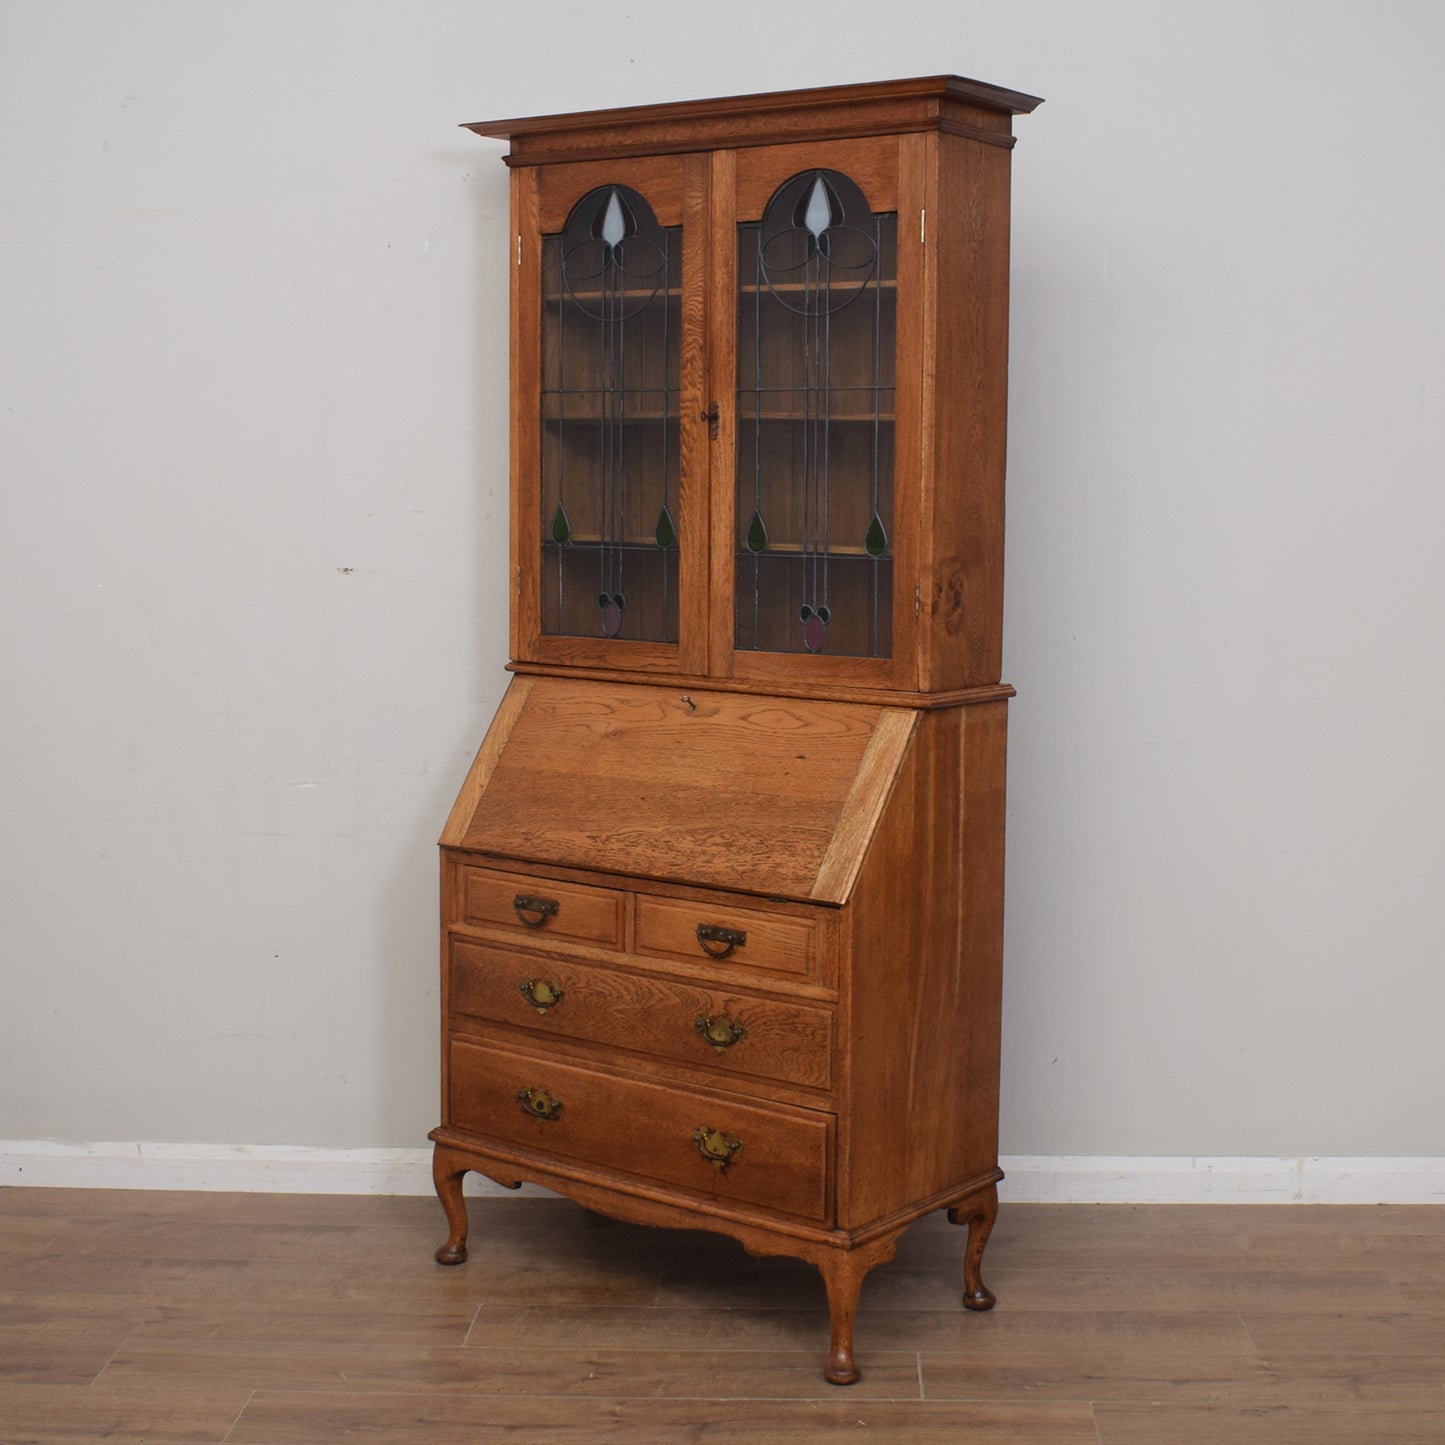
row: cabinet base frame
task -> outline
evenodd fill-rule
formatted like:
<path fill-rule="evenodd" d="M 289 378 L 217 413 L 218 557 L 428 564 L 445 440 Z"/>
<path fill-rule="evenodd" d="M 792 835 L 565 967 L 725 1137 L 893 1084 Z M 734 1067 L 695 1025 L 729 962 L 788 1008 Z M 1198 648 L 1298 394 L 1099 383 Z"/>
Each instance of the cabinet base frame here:
<path fill-rule="evenodd" d="M 996 1168 L 951 1191 L 858 1231 L 828 1230 L 799 1224 L 796 1228 L 781 1227 L 776 1220 L 765 1224 L 722 1209 L 704 1210 L 682 1199 L 675 1203 L 628 1190 L 622 1182 L 575 1176 L 440 1128 L 428 1135 L 434 1141 L 433 1178 L 449 1227 L 448 1239 L 434 1253 L 438 1264 L 453 1266 L 466 1262 L 469 1221 L 462 1185 L 465 1173 L 474 1171 L 509 1189 L 527 1182 L 549 1188 L 596 1212 L 631 1223 L 683 1229 L 701 1228 L 731 1236 L 754 1256 L 780 1255 L 804 1260 L 820 1270 L 828 1294 L 831 1344 L 823 1376 L 832 1384 L 847 1385 L 861 1378 L 853 1350 L 854 1325 L 863 1280 L 873 1267 L 892 1258 L 898 1238 L 912 1221 L 938 1209 L 947 1209 L 950 1222 L 968 1228 L 963 1265 L 963 1306 L 974 1311 L 992 1309 L 996 1299 L 981 1278 L 982 1256 L 997 1214 L 997 1184 L 1004 1175 Z"/>

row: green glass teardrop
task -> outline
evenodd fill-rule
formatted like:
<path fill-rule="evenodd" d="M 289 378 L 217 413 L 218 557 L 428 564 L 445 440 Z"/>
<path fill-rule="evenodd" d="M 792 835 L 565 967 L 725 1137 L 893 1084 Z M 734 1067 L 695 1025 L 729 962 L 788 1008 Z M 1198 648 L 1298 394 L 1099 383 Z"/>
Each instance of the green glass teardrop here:
<path fill-rule="evenodd" d="M 745 539 L 748 550 L 754 553 L 760 553 L 766 550 L 768 546 L 768 539 L 766 527 L 759 511 L 755 511 L 748 528 Z"/>
<path fill-rule="evenodd" d="M 658 516 L 655 531 L 655 543 L 661 549 L 669 549 L 676 543 L 676 530 L 668 510 L 665 504 Z"/>
<path fill-rule="evenodd" d="M 571 530 L 569 520 L 563 506 L 559 503 L 552 520 L 550 529 L 552 540 L 559 544 L 567 544 L 571 539 Z"/>
<path fill-rule="evenodd" d="M 871 521 L 864 540 L 864 550 L 869 557 L 881 557 L 886 554 L 888 546 L 888 538 L 880 518 L 875 514 Z"/>

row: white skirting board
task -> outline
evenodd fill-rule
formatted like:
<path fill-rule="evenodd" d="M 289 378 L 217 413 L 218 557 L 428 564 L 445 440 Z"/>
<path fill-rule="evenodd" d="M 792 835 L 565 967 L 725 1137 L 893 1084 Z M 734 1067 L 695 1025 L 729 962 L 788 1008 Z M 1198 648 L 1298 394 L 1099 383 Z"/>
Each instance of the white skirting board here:
<path fill-rule="evenodd" d="M 1007 1176 L 999 1191 L 1003 1202 L 1092 1203 L 1184 1203 L 1445 1204 L 1445 1157 L 1200 1157 L 1010 1156 L 1000 1160 Z M 0 1186 L 406 1195 L 431 1193 L 430 1149 L 330 1149 L 288 1145 L 270 1146 L 110 1142 L 0 1141 Z M 467 1193 L 510 1197 L 548 1192 L 529 1185 L 516 1193 L 469 1173 Z"/>

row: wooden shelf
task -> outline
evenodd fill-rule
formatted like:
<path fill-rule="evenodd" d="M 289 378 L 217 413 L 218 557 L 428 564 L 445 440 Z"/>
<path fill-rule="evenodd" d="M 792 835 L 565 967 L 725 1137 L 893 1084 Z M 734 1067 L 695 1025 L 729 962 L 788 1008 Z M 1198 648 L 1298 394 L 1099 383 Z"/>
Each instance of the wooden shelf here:
<path fill-rule="evenodd" d="M 609 542 L 604 544 L 599 536 L 593 535 L 580 536 L 573 534 L 567 543 L 559 543 L 549 535 L 542 538 L 544 550 L 561 552 L 569 549 L 574 551 L 591 550 L 600 550 L 605 546 L 610 549 L 649 554 L 665 555 L 678 553 L 676 545 L 666 548 L 659 547 L 651 536 L 641 536 L 627 539 L 621 542 Z"/>
<path fill-rule="evenodd" d="M 738 293 L 745 296 L 775 294 L 800 294 L 808 290 L 819 289 L 809 283 L 799 282 L 788 282 L 775 284 L 749 285 L 739 285 Z M 864 290 L 875 284 L 880 291 L 896 295 L 897 283 L 896 278 L 874 278 L 855 289 Z M 842 289 L 847 283 L 841 281 L 836 289 Z"/>
<path fill-rule="evenodd" d="M 573 290 L 569 289 L 560 290 L 549 289 L 542 292 L 543 306 L 552 305 L 564 300 L 589 301 L 601 300 L 605 296 L 610 296 L 617 293 L 598 289 Z M 662 298 L 670 301 L 682 298 L 682 289 L 678 286 L 660 287 L 650 293 L 650 299 Z M 628 298 L 641 298 L 647 288 L 638 285 L 637 289 L 625 288 L 624 293 Z"/>
<path fill-rule="evenodd" d="M 544 424 L 551 426 L 569 423 L 591 423 L 616 422 L 624 424 L 650 424 L 659 425 L 665 422 L 680 424 L 681 410 L 673 411 L 630 409 L 605 413 L 600 409 L 575 410 L 568 408 L 563 415 L 560 411 L 542 417 Z"/>
<path fill-rule="evenodd" d="M 830 413 L 824 417 L 793 412 L 768 412 L 756 413 L 740 411 L 735 418 L 738 426 L 753 422 L 793 424 L 822 421 L 829 423 L 869 423 L 892 424 L 895 418 L 893 412 Z"/>
<path fill-rule="evenodd" d="M 827 560 L 852 559 L 885 563 L 894 560 L 891 551 L 875 557 L 867 553 L 862 545 L 843 545 L 833 544 L 826 550 L 805 550 L 803 543 L 779 542 L 769 539 L 768 546 L 759 553 L 745 547 L 738 548 L 735 555 L 738 559 L 755 558 L 764 558 L 770 555 L 816 558 Z"/>

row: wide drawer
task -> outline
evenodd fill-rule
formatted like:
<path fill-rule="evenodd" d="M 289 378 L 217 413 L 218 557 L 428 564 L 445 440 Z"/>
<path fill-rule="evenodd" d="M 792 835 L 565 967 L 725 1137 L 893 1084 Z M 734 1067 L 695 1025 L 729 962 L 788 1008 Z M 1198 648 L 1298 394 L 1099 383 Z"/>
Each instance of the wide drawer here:
<path fill-rule="evenodd" d="M 640 894 L 636 901 L 636 951 L 641 954 L 690 962 L 727 958 L 730 964 L 758 968 L 784 975 L 811 977 L 818 973 L 824 934 L 820 922 L 797 916 L 746 909 L 726 900 L 701 902 Z"/>
<path fill-rule="evenodd" d="M 605 1074 L 455 1038 L 450 1045 L 450 1123 L 456 1128 L 578 1164 L 596 1167 L 683 1189 L 724 1202 L 756 1206 L 819 1222 L 828 1221 L 832 1116 L 803 1110 L 768 1107 Z"/>
<path fill-rule="evenodd" d="M 645 1053 L 729 1075 L 743 1075 L 826 1089 L 831 1077 L 833 1011 L 826 1006 L 774 999 L 617 968 L 593 965 L 563 956 L 550 957 L 452 936 L 449 945 L 449 999 L 453 1018 L 470 1017 Z"/>
<path fill-rule="evenodd" d="M 602 888 L 519 874 L 513 874 L 463 865 L 458 874 L 458 920 L 463 924 L 514 931 L 520 935 L 560 939 L 619 947 L 622 937 L 625 894 Z"/>

